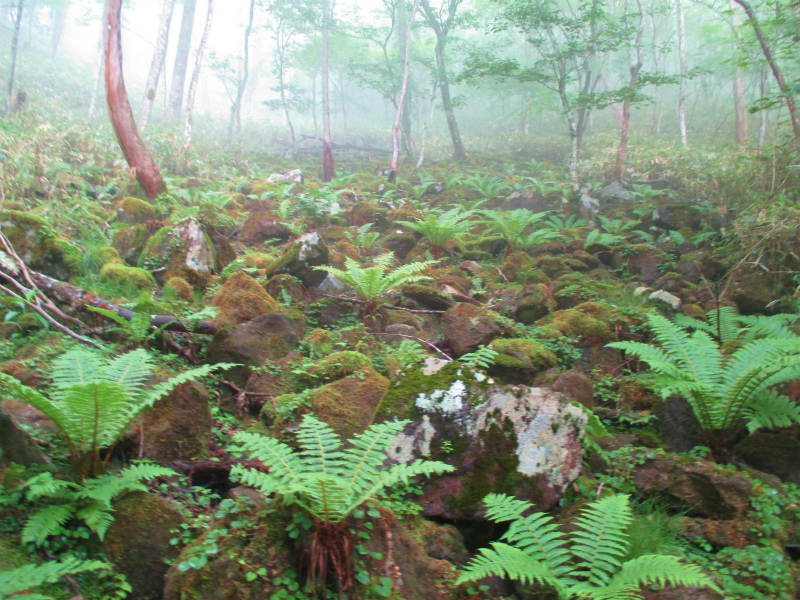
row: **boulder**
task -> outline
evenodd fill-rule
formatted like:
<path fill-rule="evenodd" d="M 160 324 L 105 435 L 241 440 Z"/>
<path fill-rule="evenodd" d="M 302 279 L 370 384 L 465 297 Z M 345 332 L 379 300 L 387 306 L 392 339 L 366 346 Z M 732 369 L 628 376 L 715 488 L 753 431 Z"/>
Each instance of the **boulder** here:
<path fill-rule="evenodd" d="M 700 211 L 695 207 L 684 204 L 674 204 L 672 205 L 660 206 L 653 211 L 652 218 L 654 225 L 663 229 L 674 231 L 690 228 L 694 230 L 700 229 L 702 216 Z"/>
<path fill-rule="evenodd" d="M 800 484 L 800 441 L 796 435 L 787 430 L 779 431 L 757 431 L 747 437 L 734 448 L 734 455 L 736 459 L 746 465 L 764 472 L 778 476 L 782 481 Z"/>
<path fill-rule="evenodd" d="M 42 465 L 51 464 L 49 459 L 30 435 L 18 426 L 8 414 L 0 406 L 0 462 L 12 462 L 27 466 L 34 465 Z"/>
<path fill-rule="evenodd" d="M 506 384 L 530 384 L 535 376 L 539 373 L 557 365 L 557 359 L 553 352 L 549 350 L 541 343 L 531 339 L 497 339 L 490 345 L 498 354 L 495 358 L 493 365 L 489 368 L 489 374 Z"/>
<path fill-rule="evenodd" d="M 559 392 L 572 401 L 580 404 L 588 408 L 593 408 L 595 404 L 593 392 L 593 383 L 591 379 L 579 371 L 571 369 L 560 372 L 550 387 L 554 391 Z"/>
<path fill-rule="evenodd" d="M 524 286 L 518 296 L 513 311 L 515 320 L 527 325 L 532 325 L 552 311 L 555 307 L 555 301 L 547 286 L 543 284 L 537 284 L 535 283 Z"/>
<path fill-rule="evenodd" d="M 219 327 L 232 327 L 253 319 L 261 315 L 274 313 L 279 310 L 278 304 L 265 290 L 258 282 L 242 270 L 232 275 L 212 299 L 211 305 L 218 309 L 218 313 L 214 320 Z"/>
<path fill-rule="evenodd" d="M 114 521 L 109 528 L 104 539 L 103 548 L 110 561 L 120 573 L 124 574 L 132 588 L 131 597 L 137 600 L 160 600 L 168 567 L 165 561 L 175 559 L 180 550 L 169 542 L 175 535 L 172 531 L 186 521 L 174 503 L 158 496 L 143 492 L 136 492 L 127 495 L 114 503 Z"/>
<path fill-rule="evenodd" d="M 138 262 L 140 256 L 147 243 L 149 235 L 149 229 L 144 225 L 132 225 L 116 231 L 113 236 L 112 245 L 118 252 L 122 259 L 131 266 L 135 266 Z"/>
<path fill-rule="evenodd" d="M 646 284 L 651 284 L 662 276 L 659 266 L 668 259 L 668 255 L 653 247 L 646 244 L 639 244 L 620 247 L 613 250 L 611 257 L 611 267 L 616 268 L 623 268 Z"/>
<path fill-rule="evenodd" d="M 115 208 L 116 216 L 118 222 L 129 224 L 142 224 L 148 221 L 157 219 L 157 213 L 153 205 L 146 201 L 135 197 L 124 197 L 117 201 Z"/>
<path fill-rule="evenodd" d="M 197 382 L 187 382 L 175 388 L 172 392 L 155 403 L 153 407 L 145 412 L 142 417 L 143 435 L 142 449 L 145 457 L 166 465 L 176 461 L 188 462 L 207 457 L 208 445 L 212 435 L 212 419 L 209 402 L 209 394 L 204 386 Z"/>
<path fill-rule="evenodd" d="M 192 285 L 203 287 L 207 284 L 211 275 L 217 271 L 216 252 L 212 240 L 194 217 L 187 217 L 174 225 L 161 228 L 149 239 L 138 260 L 138 266 L 153 272 L 160 284 L 175 276 L 183 278 Z"/>
<path fill-rule="evenodd" d="M 446 311 L 442 316 L 441 326 L 447 343 L 453 350 L 459 356 L 476 350 L 480 345 L 486 345 L 498 337 L 510 333 L 509 329 L 502 321 L 502 317 L 494 311 L 470 304 L 462 303 Z"/>
<path fill-rule="evenodd" d="M 327 265 L 329 260 L 329 249 L 318 233 L 312 232 L 299 238 L 288 246 L 277 260 L 267 271 L 267 275 L 271 277 L 280 273 L 292 275 L 301 281 L 307 287 L 317 286 L 325 279 L 326 275 L 325 271 L 316 270 L 314 267 Z"/>
<path fill-rule="evenodd" d="M 303 304 L 307 304 L 311 302 L 311 297 L 308 291 L 302 283 L 295 277 L 285 274 L 279 274 L 270 278 L 264 286 L 268 294 L 274 298 L 278 299 L 285 304 L 296 303 Z"/>
<path fill-rule="evenodd" d="M 288 241 L 293 235 L 292 230 L 284 224 L 276 222 L 274 213 L 259 211 L 251 213 L 243 225 L 238 237 L 241 242 L 247 245 L 256 245 L 271 240 L 279 240 L 282 242 Z"/>
<path fill-rule="evenodd" d="M 623 187 L 621 183 L 617 181 L 614 181 L 599 190 L 599 196 L 601 200 L 613 200 L 630 201 L 632 197 L 631 193 Z"/>
<path fill-rule="evenodd" d="M 15 210 L 0 210 L 0 228 L 19 256 L 31 269 L 60 280 L 67 280 L 80 272 L 83 258 L 83 252 L 69 240 L 55 233 L 49 223 L 41 217 L 32 213 Z"/>

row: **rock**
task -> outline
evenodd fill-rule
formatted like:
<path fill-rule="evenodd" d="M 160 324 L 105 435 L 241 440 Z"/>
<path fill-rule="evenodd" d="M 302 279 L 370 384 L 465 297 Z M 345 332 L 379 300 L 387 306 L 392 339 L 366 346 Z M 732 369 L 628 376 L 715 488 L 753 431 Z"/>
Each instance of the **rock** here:
<path fill-rule="evenodd" d="M 403 463 L 431 454 L 455 467 L 455 472 L 431 480 L 424 485 L 420 500 L 425 516 L 445 519 L 470 520 L 480 519 L 483 513 L 482 500 L 487 493 L 506 493 L 531 501 L 542 511 L 551 508 L 563 494 L 567 486 L 579 475 L 583 457 L 581 442 L 587 418 L 584 412 L 559 394 L 548 389 L 519 386 L 481 388 L 473 385 L 468 378 L 455 380 L 449 387 L 412 398 L 406 412 L 413 408 L 419 416 L 398 435 L 389 454 L 391 461 Z M 447 367 L 431 378 L 441 380 L 442 373 L 459 367 Z"/>
<path fill-rule="evenodd" d="M 303 183 L 303 178 L 301 169 L 293 169 L 282 174 L 274 173 L 269 176 L 266 181 L 269 183 L 273 183 L 283 181 L 293 181 L 299 183 Z"/>
<path fill-rule="evenodd" d="M 279 274 L 270 278 L 265 285 L 265 289 L 269 295 L 279 300 L 284 304 L 296 303 L 301 304 L 307 304 L 311 302 L 311 296 L 303 284 L 296 278 L 290 275 L 284 274 Z"/>
<path fill-rule="evenodd" d="M 129 224 L 142 224 L 148 221 L 157 220 L 157 213 L 152 204 L 138 198 L 132 197 L 124 197 L 117 201 L 115 208 L 117 220 L 119 222 Z"/>
<path fill-rule="evenodd" d="M 149 235 L 149 231 L 147 227 L 143 225 L 133 225 L 119 230 L 114 233 L 112 245 L 118 252 L 123 260 L 131 266 L 135 266 L 143 250 L 147 243 Z"/>
<path fill-rule="evenodd" d="M 591 379 L 579 371 L 571 369 L 561 372 L 550 387 L 553 391 L 561 393 L 567 398 L 588 408 L 593 408 L 595 404 L 593 393 L 593 384 Z"/>
<path fill-rule="evenodd" d="M 152 275 L 147 271 L 143 269 L 118 263 L 108 263 L 101 268 L 100 273 L 100 278 L 104 283 L 113 285 L 120 288 L 124 292 L 129 292 L 135 295 L 140 291 L 151 290 L 155 287 L 155 281 Z"/>
<path fill-rule="evenodd" d="M 408 336 L 419 337 L 419 329 L 413 326 L 403 323 L 396 323 L 387 326 L 385 332 L 387 335 L 396 336 Z M 391 338 L 388 338 L 387 343 L 391 342 Z"/>
<path fill-rule="evenodd" d="M 143 414 L 143 453 L 145 457 L 166 465 L 176 461 L 189 462 L 207 457 L 208 445 L 212 435 L 212 419 L 209 402 L 209 395 L 205 387 L 197 382 L 188 382 L 175 388 L 170 394 L 156 402 L 154 406 Z"/>
<path fill-rule="evenodd" d="M 0 406 L 0 463 L 7 462 L 13 462 L 25 466 L 50 464 L 50 460 L 30 435 L 22 429 L 18 427 L 11 417 Z"/>
<path fill-rule="evenodd" d="M 69 240 L 55 233 L 46 220 L 32 213 L 15 210 L 0 210 L 0 227 L 19 256 L 31 269 L 57 279 L 66 281 L 80 272 L 83 258 L 83 252 Z"/>
<path fill-rule="evenodd" d="M 558 364 L 556 356 L 542 344 L 532 339 L 497 339 L 491 343 L 491 348 L 498 352 L 493 365 L 489 369 L 489 374 L 506 384 L 530 384 L 537 374 Z"/>
<path fill-rule="evenodd" d="M 774 312 L 774 309 L 767 308 L 775 299 L 783 295 L 780 282 L 777 277 L 771 273 L 750 265 L 745 265 L 730 274 L 730 281 L 723 299 L 733 301 L 743 315 L 761 314 Z"/>
<path fill-rule="evenodd" d="M 369 369 L 373 368 L 373 363 L 369 358 L 360 352 L 350 351 L 340 351 L 328 355 L 320 359 L 309 369 L 308 374 L 312 377 L 322 380 L 331 381 L 340 379 L 351 375 L 365 369 Z"/>
<path fill-rule="evenodd" d="M 704 445 L 704 435 L 699 422 L 690 404 L 684 398 L 677 396 L 672 396 L 665 401 L 662 411 L 659 429 L 663 440 L 672 452 L 688 452 L 696 446 Z"/>
<path fill-rule="evenodd" d="M 319 291 L 324 292 L 338 292 L 345 289 L 346 285 L 337 278 L 331 273 L 327 273 L 325 279 L 315 288 Z"/>
<path fill-rule="evenodd" d="M 630 273 L 636 276 L 647 285 L 651 284 L 661 276 L 659 266 L 667 259 L 667 255 L 655 248 L 646 244 L 638 244 L 636 245 L 629 245 L 614 249 L 611 256 L 611 266 L 614 268 L 624 268 Z"/>
<path fill-rule="evenodd" d="M 704 277 L 710 280 L 716 280 L 725 273 L 725 268 L 721 262 L 708 250 L 698 250 L 681 256 L 681 258 L 676 264 L 674 268 L 675 272 L 683 276 L 687 281 L 695 283 L 700 281 Z"/>
<path fill-rule="evenodd" d="M 238 271 L 231 276 L 212 299 L 211 305 L 218 309 L 218 313 L 214 320 L 219 327 L 232 327 L 253 319 L 261 315 L 274 313 L 279 310 L 278 304 L 264 289 L 258 282 L 243 271 Z"/>
<path fill-rule="evenodd" d="M 452 296 L 431 286 L 420 284 L 408 284 L 403 287 L 401 291 L 402 295 L 415 301 L 427 309 L 445 311 L 453 307 L 454 303 Z"/>
<path fill-rule="evenodd" d="M 215 228 L 209 228 L 209 234 L 216 253 L 216 270 L 221 271 L 236 259 L 237 255 L 227 236 Z"/>
<path fill-rule="evenodd" d="M 243 225 L 238 237 L 241 242 L 247 245 L 254 245 L 263 243 L 270 240 L 277 240 L 284 242 L 292 238 L 294 234 L 289 227 L 276 221 L 274 213 L 262 212 L 252 212 Z"/>
<path fill-rule="evenodd" d="M 457 355 L 462 355 L 475 350 L 481 345 L 488 344 L 496 338 L 509 333 L 508 327 L 501 323 L 501 318 L 499 314 L 491 310 L 469 304 L 462 303 L 446 311 L 442 316 L 442 328 L 446 341 Z"/>
<path fill-rule="evenodd" d="M 249 367 L 263 365 L 267 360 L 274 361 L 284 357 L 295 348 L 304 335 L 306 328 L 306 319 L 301 313 L 292 310 L 259 316 L 233 328 L 224 328 L 217 332 L 208 347 L 207 360 L 210 364 L 225 362 L 238 363 L 245 366 L 232 368 L 228 373 L 229 379 L 242 385 L 246 382 L 250 371 Z"/>
<path fill-rule="evenodd" d="M 579 201 L 578 210 L 578 215 L 580 219 L 592 220 L 600 211 L 600 204 L 598 200 L 586 194 L 582 194 Z"/>
<path fill-rule="evenodd" d="M 558 311 L 548 316 L 542 326 L 542 332 L 545 338 L 552 339 L 564 337 L 578 340 L 581 345 L 590 346 L 607 343 L 618 339 L 613 326 L 613 314 L 609 306 L 596 302 L 585 302 L 573 308 Z"/>
<path fill-rule="evenodd" d="M 555 300 L 546 285 L 542 284 L 530 284 L 523 287 L 516 302 L 513 312 L 515 320 L 527 325 L 532 325 L 552 311 L 555 307 Z"/>
<path fill-rule="evenodd" d="M 677 231 L 688 227 L 694 230 L 700 229 L 702 215 L 696 207 L 685 205 L 674 204 L 656 208 L 652 214 L 652 219 L 655 226 L 668 230 Z"/>
<path fill-rule="evenodd" d="M 615 200 L 628 201 L 632 199 L 631 193 L 627 190 L 618 181 L 614 181 L 604 187 L 599 192 L 600 200 Z"/>
<path fill-rule="evenodd" d="M 644 600 L 724 600 L 723 596 L 711 590 L 699 588 L 690 588 L 680 587 L 678 588 L 668 587 L 655 591 L 644 589 L 642 592 Z"/>
<path fill-rule="evenodd" d="M 774 432 L 764 431 L 757 431 L 747 437 L 734 448 L 734 455 L 738 461 L 761 471 L 778 476 L 782 481 L 800 484 L 800 441 L 795 434 L 783 431 Z"/>
<path fill-rule="evenodd" d="M 503 203 L 503 210 L 527 209 L 534 213 L 538 213 L 555 208 L 554 203 L 549 201 L 539 192 L 531 188 L 524 188 L 522 189 L 513 191 L 506 199 Z"/>
<path fill-rule="evenodd" d="M 759 544 L 763 531 L 754 520 L 717 520 L 683 517 L 680 521 L 680 536 L 693 541 L 710 544 L 718 548 L 731 548 L 742 549 L 749 545 Z"/>
<path fill-rule="evenodd" d="M 745 474 L 724 468 L 712 462 L 678 455 L 665 454 L 646 461 L 635 469 L 634 481 L 636 486 L 648 494 L 657 494 L 671 504 L 677 510 L 686 511 L 686 515 L 719 520 L 729 520 L 742 518 L 751 508 L 750 499 L 753 493 L 753 484 Z"/>
<path fill-rule="evenodd" d="M 382 247 L 394 253 L 395 257 L 399 260 L 405 260 L 408 255 L 417 243 L 414 235 L 400 231 L 389 235 L 384 241 Z"/>
<path fill-rule="evenodd" d="M 297 278 L 307 287 L 317 286 L 324 280 L 327 274 L 323 271 L 314 269 L 314 267 L 328 265 L 329 251 L 327 246 L 318 233 L 312 232 L 299 238 L 287 248 L 283 252 L 276 262 L 267 270 L 267 275 L 272 276 L 282 273 L 288 274 Z"/>
<path fill-rule="evenodd" d="M 170 544 L 170 539 L 174 537 L 172 531 L 186 521 L 174 504 L 167 500 L 152 494 L 141 492 L 134 492 L 114 502 L 114 521 L 109 528 L 104 540 L 103 548 L 109 559 L 120 573 L 124 574 L 132 589 L 131 597 L 137 600 L 160 600 L 168 567 L 164 561 L 177 558 L 179 552 L 178 547 Z"/>
<path fill-rule="evenodd" d="M 172 277 L 181 277 L 194 286 L 205 287 L 212 273 L 217 271 L 216 252 L 212 241 L 194 217 L 187 217 L 173 226 L 163 227 L 149 239 L 138 260 L 138 266 L 154 273 L 158 282 L 162 283 Z"/>
<path fill-rule="evenodd" d="M 465 260 L 458 266 L 463 270 L 471 275 L 475 276 L 482 272 L 483 272 L 484 268 L 478 262 L 470 260 Z"/>
<path fill-rule="evenodd" d="M 649 300 L 664 303 L 674 310 L 679 310 L 682 305 L 681 299 L 667 291 L 663 290 L 658 290 L 653 292 L 648 296 Z"/>

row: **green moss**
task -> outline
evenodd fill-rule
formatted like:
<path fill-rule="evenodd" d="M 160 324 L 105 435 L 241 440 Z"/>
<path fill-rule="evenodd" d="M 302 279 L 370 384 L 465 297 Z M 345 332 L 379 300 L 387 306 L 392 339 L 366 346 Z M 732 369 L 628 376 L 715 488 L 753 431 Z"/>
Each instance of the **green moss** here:
<path fill-rule="evenodd" d="M 164 290 L 165 296 L 169 299 L 177 299 L 189 302 L 193 301 L 194 288 L 184 279 L 180 277 L 172 277 L 165 283 Z"/>
<path fill-rule="evenodd" d="M 495 360 L 495 365 L 503 368 L 536 371 L 545 370 L 557 364 L 557 359 L 554 353 L 537 341 L 528 339 L 497 339 L 492 344 L 492 348 L 499 353 Z"/>
<path fill-rule="evenodd" d="M 113 247 L 117 250 L 122 258 L 130 265 L 136 265 L 139 258 L 148 241 L 149 235 L 149 229 L 144 225 L 132 225 L 119 230 L 114 234 L 112 242 Z"/>
<path fill-rule="evenodd" d="M 617 335 L 614 329 L 615 315 L 609 306 L 596 302 L 585 302 L 571 309 L 559 311 L 547 317 L 542 327 L 543 336 L 549 339 L 566 337 L 578 340 L 585 344 L 601 344 L 617 340 Z"/>
<path fill-rule="evenodd" d="M 91 252 L 92 258 L 101 266 L 110 263 L 119 263 L 123 262 L 119 252 L 114 247 L 108 246 L 104 246 L 99 248 L 98 248 Z"/>
<path fill-rule="evenodd" d="M 156 233 L 149 237 L 141 253 L 137 263 L 137 267 L 153 270 L 166 266 L 168 260 L 168 256 L 159 252 L 160 249 L 168 245 L 169 234 L 173 231 L 173 226 L 166 226 L 159 229 Z"/>
<path fill-rule="evenodd" d="M 218 314 L 215 320 L 219 326 L 224 327 L 234 326 L 264 314 L 269 314 L 275 312 L 279 309 L 278 303 L 270 296 L 258 282 L 243 271 L 239 271 L 232 275 L 213 298 L 210 304 L 218 309 Z"/>
<path fill-rule="evenodd" d="M 343 378 L 359 371 L 373 367 L 372 361 L 362 353 L 353 351 L 336 352 L 319 360 L 310 370 L 310 374 L 314 377 L 325 380 L 334 380 Z"/>
<path fill-rule="evenodd" d="M 157 218 L 157 213 L 154 207 L 150 203 L 138 198 L 132 197 L 124 197 L 118 201 L 115 208 L 118 222 L 133 224 L 140 224 Z"/>
<path fill-rule="evenodd" d="M 102 267 L 100 274 L 101 280 L 105 283 L 117 286 L 123 290 L 135 290 L 139 291 L 153 289 L 155 282 L 152 275 L 147 271 L 143 269 L 132 267 L 119 263 L 108 263 Z"/>
<path fill-rule="evenodd" d="M 32 269 L 58 279 L 66 280 L 80 273 L 83 262 L 82 251 L 70 241 L 54 232 L 45 219 L 28 212 L 3 209 L 0 213 L 0 227 L 21 258 Z"/>

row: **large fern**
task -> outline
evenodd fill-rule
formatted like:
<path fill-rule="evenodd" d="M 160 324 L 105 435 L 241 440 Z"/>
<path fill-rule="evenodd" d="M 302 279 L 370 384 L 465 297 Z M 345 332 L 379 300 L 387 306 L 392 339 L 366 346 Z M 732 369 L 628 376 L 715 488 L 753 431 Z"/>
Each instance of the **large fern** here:
<path fill-rule="evenodd" d="M 618 342 L 608 345 L 638 357 L 656 373 L 655 386 L 664 397 L 674 394 L 681 394 L 689 401 L 703 429 L 709 432 L 722 432 L 732 430 L 742 417 L 747 417 L 750 432 L 762 427 L 778 427 L 800 422 L 800 407 L 787 398 L 776 393 L 774 387 L 785 382 L 800 378 L 800 338 L 795 336 L 784 338 L 764 338 L 747 340 L 734 352 L 726 354 L 706 330 L 698 329 L 690 333 L 664 317 L 652 314 L 648 319 L 659 347 L 638 342 Z M 714 435 L 718 442 L 727 440 L 725 435 Z M 717 331 L 729 331 L 730 326 L 717 327 Z"/>
<path fill-rule="evenodd" d="M 434 258 L 439 259 L 445 257 L 445 245 L 451 241 L 459 238 L 469 232 L 475 224 L 468 219 L 475 213 L 471 210 L 464 210 L 460 208 L 454 208 L 443 213 L 437 214 L 428 214 L 425 218 L 414 221 L 398 221 L 398 224 L 403 225 L 416 231 L 428 239 L 431 245 L 431 250 Z"/>
<path fill-rule="evenodd" d="M 197 379 L 214 370 L 231 366 L 227 364 L 205 365 L 179 374 L 149 389 L 145 389 L 147 378 L 153 373 L 153 358 L 147 350 L 140 349 L 109 359 L 96 351 L 77 349 L 66 353 L 54 361 L 51 373 L 52 385 L 47 395 L 20 382 L 15 378 L 0 372 L 0 385 L 49 417 L 64 436 L 74 456 L 84 452 L 96 453 L 100 449 L 112 445 L 124 432 L 133 419 L 180 384 Z"/>
<path fill-rule="evenodd" d="M 245 432 L 237 433 L 234 437 L 247 454 L 269 466 L 270 470 L 266 473 L 236 464 L 230 473 L 246 485 L 258 488 L 267 495 L 275 494 L 286 504 L 298 506 L 320 521 L 337 523 L 343 521 L 358 507 L 398 485 L 408 483 L 414 476 L 440 474 L 454 469 L 445 463 L 420 459 L 410 463 L 383 467 L 387 458 L 386 451 L 406 422 L 390 422 L 372 425 L 368 430 L 353 437 L 345 449 L 341 439 L 328 425 L 310 415 L 305 415 L 296 435 L 299 451 L 273 438 Z"/>
<path fill-rule="evenodd" d="M 169 477 L 177 475 L 173 470 L 150 463 L 141 463 L 122 470 L 116 474 L 110 474 L 88 479 L 83 483 L 56 479 L 48 472 L 39 474 L 25 482 L 22 487 L 25 491 L 27 500 L 31 502 L 48 504 L 31 515 L 23 528 L 22 541 L 42 545 L 49 536 L 53 535 L 70 520 L 77 519 L 81 520 L 102 540 L 114 518 L 112 500 L 121 494 L 132 491 L 146 491 L 146 486 L 141 482 L 159 477 Z"/>
<path fill-rule="evenodd" d="M 91 560 L 82 560 L 72 557 L 61 561 L 52 561 L 41 564 L 33 564 L 5 571 L 0 572 L 0 600 L 7 600 L 13 598 L 17 600 L 49 600 L 51 596 L 35 593 L 23 593 L 30 589 L 45 584 L 57 582 L 63 577 L 89 571 L 110 569 L 110 565 L 99 561 Z"/>
<path fill-rule="evenodd" d="M 500 237 L 506 241 L 505 255 L 509 254 L 513 249 L 519 246 L 525 247 L 527 240 L 526 232 L 535 224 L 542 220 L 549 212 L 534 213 L 524 208 L 503 212 L 492 210 L 479 210 L 479 214 L 489 219 L 485 222 L 499 233 Z M 547 238 L 556 237 L 557 233 L 546 229 L 538 236 Z"/>
<path fill-rule="evenodd" d="M 797 334 L 789 327 L 800 319 L 800 315 L 794 314 L 779 314 L 767 316 L 750 316 L 740 315 L 735 307 L 726 306 L 715 309 L 709 310 L 705 320 L 693 318 L 680 314 L 675 315 L 675 323 L 687 329 L 704 331 L 721 342 L 743 339 L 755 339 L 761 337 L 788 339 L 797 337 Z"/>
<path fill-rule="evenodd" d="M 506 495 L 491 494 L 484 499 L 487 509 L 487 518 L 497 523 L 510 522 L 509 528 L 501 540 L 484 549 L 465 568 L 458 582 L 473 581 L 490 576 L 503 576 L 529 584 L 535 583 L 555 591 L 561 600 L 633 600 L 641 598 L 641 586 L 651 584 L 719 589 L 697 566 L 683 563 L 674 555 L 646 555 L 624 562 L 628 549 L 627 528 L 633 518 L 627 495 L 611 495 L 589 504 L 575 523 L 575 532 L 568 534 L 561 533 L 554 519 L 545 513 L 524 514 L 532 509 L 532 504 Z"/>

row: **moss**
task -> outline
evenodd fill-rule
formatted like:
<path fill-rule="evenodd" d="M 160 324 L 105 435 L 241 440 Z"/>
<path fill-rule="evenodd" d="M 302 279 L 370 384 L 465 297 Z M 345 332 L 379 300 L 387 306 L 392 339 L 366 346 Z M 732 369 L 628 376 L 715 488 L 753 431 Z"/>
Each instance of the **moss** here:
<path fill-rule="evenodd" d="M 617 339 L 617 335 L 614 329 L 615 316 L 609 306 L 596 302 L 585 302 L 573 308 L 557 312 L 547 317 L 542 327 L 544 337 L 551 339 L 566 337 L 578 340 L 582 343 L 587 345 L 608 343 Z"/>
<path fill-rule="evenodd" d="M 102 267 L 100 274 L 101 280 L 105 283 L 117 286 L 123 290 L 135 290 L 139 291 L 152 289 L 155 285 L 153 277 L 148 271 L 138 268 L 129 266 L 119 263 L 108 263 Z"/>
<path fill-rule="evenodd" d="M 122 263 L 123 261 L 119 253 L 114 247 L 108 246 L 104 246 L 95 250 L 91 253 L 94 260 L 101 265 L 105 265 L 109 263 Z"/>
<path fill-rule="evenodd" d="M 314 329 L 309 332 L 304 341 L 318 354 L 326 355 L 331 353 L 336 342 L 339 341 L 338 336 L 334 332 L 323 329 Z"/>
<path fill-rule="evenodd" d="M 208 283 L 211 275 L 217 269 L 217 255 L 212 238 L 202 229 L 194 218 L 188 217 L 173 226 L 162 227 L 148 240 L 137 261 L 137 266 L 155 272 L 157 280 L 162 283 L 174 276 L 181 276 L 194 286 L 205 287 Z"/>
<path fill-rule="evenodd" d="M 145 225 L 132 225 L 117 231 L 113 236 L 112 245 L 126 262 L 131 265 L 136 265 L 139 258 L 148 241 L 149 231 Z"/>
<path fill-rule="evenodd" d="M 32 269 L 58 279 L 66 280 L 80 273 L 83 260 L 82 251 L 69 240 L 56 234 L 44 218 L 28 212 L 3 209 L 0 213 L 0 227 L 21 258 Z"/>
<path fill-rule="evenodd" d="M 161 228 L 148 238 L 144 247 L 140 254 L 137 264 L 138 267 L 153 270 L 166 266 L 168 260 L 167 256 L 159 251 L 160 250 L 168 247 L 169 237 L 173 230 L 173 226 L 166 226 Z"/>
<path fill-rule="evenodd" d="M 347 438 L 363 431 L 369 426 L 376 408 L 389 385 L 389 381 L 370 367 L 365 367 L 352 375 L 329 384 L 311 395 L 311 407 L 318 418 L 327 423 L 342 437 Z"/>
<path fill-rule="evenodd" d="M 278 303 L 271 297 L 257 281 L 241 270 L 230 277 L 211 301 L 211 305 L 218 309 L 218 314 L 215 320 L 220 327 L 230 327 L 250 320 L 260 315 L 274 313 L 279 309 Z"/>
<path fill-rule="evenodd" d="M 498 268 L 509 281 L 517 281 L 521 276 L 526 274 L 531 270 L 534 261 L 527 253 L 520 251 L 513 251 L 508 257 L 504 263 Z"/>
<path fill-rule="evenodd" d="M 193 301 L 194 288 L 184 279 L 180 277 L 171 277 L 165 284 L 164 289 L 165 295 L 178 299 L 189 302 Z"/>
<path fill-rule="evenodd" d="M 117 202 L 115 208 L 117 217 L 117 221 L 130 224 L 141 224 L 157 218 L 157 213 L 154 207 L 150 203 L 138 198 L 130 197 L 124 197 Z"/>
<path fill-rule="evenodd" d="M 545 370 L 557 364 L 556 356 L 542 344 L 534 340 L 526 339 L 497 339 L 492 344 L 492 348 L 499 353 L 495 360 L 495 365 L 502 368 L 536 372 Z"/>
<path fill-rule="evenodd" d="M 242 259 L 248 266 L 260 269 L 268 269 L 275 261 L 275 257 L 267 253 L 253 252 L 243 256 Z"/>
<path fill-rule="evenodd" d="M 314 377 L 325 380 L 336 380 L 353 374 L 359 371 L 373 367 L 372 361 L 362 353 L 353 351 L 344 351 L 340 352 L 336 352 L 319 360 L 310 370 L 310 374 Z"/>

